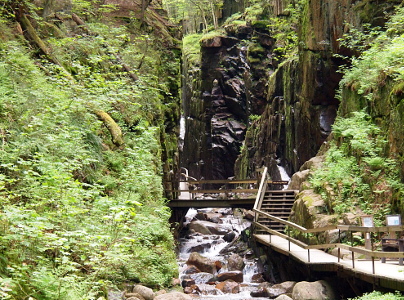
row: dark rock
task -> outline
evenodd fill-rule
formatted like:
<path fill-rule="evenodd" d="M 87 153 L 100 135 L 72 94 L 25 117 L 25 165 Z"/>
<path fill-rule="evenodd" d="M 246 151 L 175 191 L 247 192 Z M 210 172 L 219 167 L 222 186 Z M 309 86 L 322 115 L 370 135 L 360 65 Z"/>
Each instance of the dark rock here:
<path fill-rule="evenodd" d="M 188 253 L 193 252 L 203 252 L 207 249 L 209 249 L 213 246 L 212 245 L 211 243 L 203 243 L 205 244 L 200 244 L 196 246 L 191 247 L 188 251 Z"/>
<path fill-rule="evenodd" d="M 195 219 L 205 221 L 207 221 L 206 216 L 207 215 L 201 212 L 199 212 L 195 215 Z"/>
<path fill-rule="evenodd" d="M 249 292 L 251 293 L 249 294 L 253 297 L 268 297 L 268 293 L 266 289 L 264 288 L 258 288 L 257 290 Z"/>
<path fill-rule="evenodd" d="M 188 266 L 183 272 L 185 274 L 193 274 L 202 272 L 196 267 L 197 266 L 192 265 Z"/>
<path fill-rule="evenodd" d="M 243 273 L 240 271 L 230 271 L 228 272 L 224 272 L 217 275 L 217 277 L 218 281 L 222 282 L 223 281 L 229 280 L 229 279 L 239 283 L 243 282 Z"/>
<path fill-rule="evenodd" d="M 246 210 L 244 213 L 244 218 L 248 220 L 253 221 L 255 217 L 255 213 L 254 212 L 250 210 Z"/>
<path fill-rule="evenodd" d="M 195 285 L 195 280 L 190 278 L 186 278 L 182 280 L 181 285 L 183 288 L 193 286 L 191 285 Z"/>
<path fill-rule="evenodd" d="M 265 279 L 264 279 L 262 274 L 258 273 L 260 274 L 254 274 L 252 277 L 251 282 L 256 283 L 261 283 L 265 281 Z"/>
<path fill-rule="evenodd" d="M 223 236 L 223 240 L 227 242 L 229 242 L 233 241 L 234 237 L 235 239 L 236 233 L 233 231 L 232 231 L 228 233 Z"/>

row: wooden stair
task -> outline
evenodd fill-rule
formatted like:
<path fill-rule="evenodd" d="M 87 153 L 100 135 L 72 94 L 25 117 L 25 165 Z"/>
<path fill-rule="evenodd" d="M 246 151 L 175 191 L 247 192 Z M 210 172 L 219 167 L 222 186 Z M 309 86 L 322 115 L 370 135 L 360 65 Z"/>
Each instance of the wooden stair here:
<path fill-rule="evenodd" d="M 280 218 L 286 220 L 289 218 L 295 199 L 295 190 L 267 190 L 259 210 Z M 275 221 L 268 220 L 264 216 L 260 215 L 257 222 L 279 232 L 283 232 L 285 228 L 285 225 Z M 257 228 L 257 233 L 264 232 Z"/>

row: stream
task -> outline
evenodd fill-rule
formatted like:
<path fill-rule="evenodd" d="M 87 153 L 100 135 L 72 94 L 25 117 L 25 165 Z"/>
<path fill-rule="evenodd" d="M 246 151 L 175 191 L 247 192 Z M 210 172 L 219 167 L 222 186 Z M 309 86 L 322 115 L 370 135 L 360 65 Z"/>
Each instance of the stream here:
<path fill-rule="evenodd" d="M 251 223 L 251 215 L 247 215 L 248 211 L 241 210 L 205 208 L 206 209 L 189 209 L 180 239 L 178 262 L 181 282 L 185 292 L 193 295 L 195 299 L 230 299 L 239 300 L 252 298 L 250 293 L 257 290 L 259 283 L 263 281 L 256 259 L 245 243 L 241 241 L 243 234 L 243 230 L 249 230 Z M 200 254 L 205 263 L 215 266 L 214 271 L 209 272 L 193 267 L 197 265 L 201 268 L 205 265 L 187 263 L 191 256 L 197 256 L 195 252 Z M 253 297 L 258 300 L 267 298 Z M 235 280 L 226 280 L 227 277 Z"/>

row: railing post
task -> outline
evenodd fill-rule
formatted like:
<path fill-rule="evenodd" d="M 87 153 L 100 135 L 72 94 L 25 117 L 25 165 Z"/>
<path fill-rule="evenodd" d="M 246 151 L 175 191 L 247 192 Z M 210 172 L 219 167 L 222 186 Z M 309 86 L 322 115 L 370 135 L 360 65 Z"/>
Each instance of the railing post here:
<path fill-rule="evenodd" d="M 372 272 L 374 276 L 375 274 L 375 259 L 373 255 L 374 248 L 373 245 L 373 235 L 374 234 L 370 233 L 371 248 L 372 254 L 371 256 L 372 260 Z"/>
<path fill-rule="evenodd" d="M 309 235 L 305 237 L 307 237 L 307 243 L 309 247 L 310 245 L 310 239 Z M 310 262 L 310 250 L 308 247 L 307 251 L 308 249 L 308 262 Z"/>
<path fill-rule="evenodd" d="M 290 240 L 290 230 L 288 225 L 287 229 L 288 237 L 288 247 L 289 253 L 291 251 Z"/>
<path fill-rule="evenodd" d="M 338 229 L 338 242 L 340 245 L 341 241 L 341 231 L 342 230 Z M 340 262 L 340 259 L 341 251 L 340 247 L 338 247 L 338 262 Z"/>
<path fill-rule="evenodd" d="M 354 251 L 351 251 L 352 255 L 351 254 L 352 262 L 352 266 L 354 270 L 355 268 L 354 253 Z M 350 231 L 351 243 L 351 247 L 353 247 L 353 235 L 352 231 Z"/>

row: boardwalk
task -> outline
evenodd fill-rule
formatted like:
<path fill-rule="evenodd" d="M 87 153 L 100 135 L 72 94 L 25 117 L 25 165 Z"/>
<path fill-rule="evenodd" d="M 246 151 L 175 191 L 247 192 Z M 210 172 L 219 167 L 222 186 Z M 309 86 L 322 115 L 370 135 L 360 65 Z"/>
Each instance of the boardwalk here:
<path fill-rule="evenodd" d="M 265 234 L 263 235 L 254 235 L 257 242 L 269 246 L 274 250 L 285 255 L 289 256 L 299 262 L 310 266 L 313 270 L 322 271 L 330 271 L 349 274 L 354 277 L 377 285 L 381 287 L 397 290 L 404 291 L 404 266 L 400 266 L 397 260 L 388 260 L 385 264 L 378 261 L 374 262 L 375 275 L 373 269 L 372 260 L 354 260 L 354 267 L 351 259 L 341 259 L 338 263 L 338 258 L 323 251 L 315 249 L 307 250 L 290 242 L 290 252 L 289 249 L 289 242 L 284 238 L 274 235 Z M 309 258 L 309 250 L 310 252 L 310 261 Z"/>
<path fill-rule="evenodd" d="M 375 286 L 395 290 L 404 291 L 404 266 L 399 265 L 399 259 L 404 260 L 404 251 L 394 252 L 383 252 L 380 247 L 380 237 L 404 231 L 404 225 L 398 225 L 379 227 L 370 227 L 347 225 L 329 225 L 325 227 L 308 229 L 287 220 L 293 205 L 295 191 L 274 191 L 269 189 L 274 185 L 285 184 L 284 182 L 275 182 L 268 179 L 267 168 L 264 168 L 260 182 L 253 180 L 205 180 L 180 182 L 179 189 L 170 188 L 165 191 L 172 197 L 166 196 L 170 200 L 168 204 L 173 210 L 172 220 L 177 223 L 181 222 L 188 208 L 193 207 L 197 208 L 206 207 L 249 207 L 255 212 L 254 229 L 254 236 L 256 241 L 306 266 L 314 272 L 333 272 L 342 277 L 349 277 L 369 282 Z M 295 239 L 290 233 L 291 230 L 298 232 L 300 236 L 305 236 L 331 230 L 339 232 L 338 241 L 328 244 L 307 245 L 303 241 Z M 358 233 L 363 236 L 367 235 L 375 237 L 379 237 L 378 241 L 374 239 L 369 248 L 354 246 L 352 239 L 353 235 Z M 371 258 L 367 260 L 361 259 L 344 259 L 331 255 L 319 249 L 332 249 L 337 248 L 339 254 L 341 249 L 351 252 L 351 258 L 357 256 Z M 346 237 L 351 237 L 351 242 L 347 244 L 341 242 L 342 231 Z M 387 262 L 382 264 L 380 258 L 388 258 Z"/>

